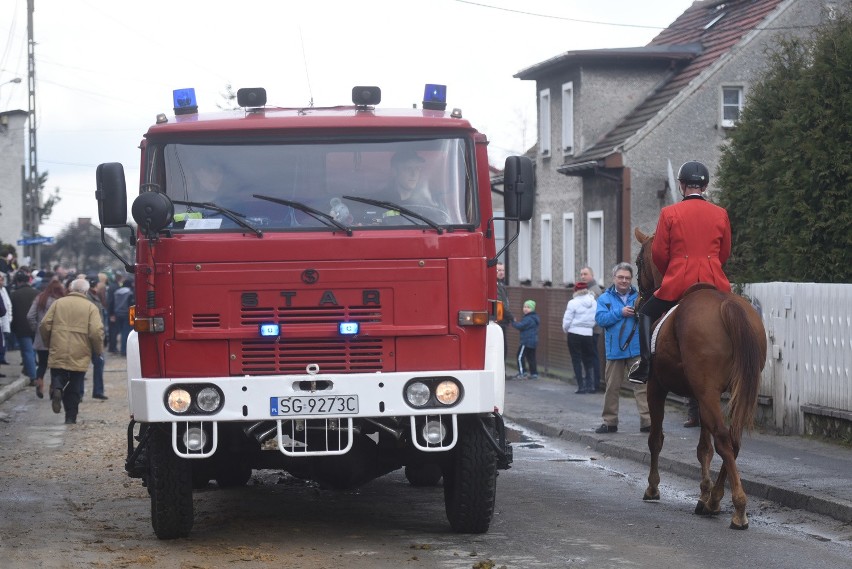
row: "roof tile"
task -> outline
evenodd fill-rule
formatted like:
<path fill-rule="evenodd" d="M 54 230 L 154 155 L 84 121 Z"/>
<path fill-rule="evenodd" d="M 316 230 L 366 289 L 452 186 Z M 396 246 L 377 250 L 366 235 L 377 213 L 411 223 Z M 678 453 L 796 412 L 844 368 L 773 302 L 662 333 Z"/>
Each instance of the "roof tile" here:
<path fill-rule="evenodd" d="M 747 34 L 754 30 L 783 0 L 750 0 L 700 1 L 694 3 L 667 28 L 659 33 L 646 47 L 657 47 L 695 43 L 700 43 L 704 50 L 697 56 L 689 61 L 681 63 L 672 76 L 622 119 L 620 123 L 594 145 L 565 163 L 567 165 L 601 159 L 609 155 L 657 114 L 695 78 L 731 49 Z M 712 26 L 706 26 L 722 14 Z"/>

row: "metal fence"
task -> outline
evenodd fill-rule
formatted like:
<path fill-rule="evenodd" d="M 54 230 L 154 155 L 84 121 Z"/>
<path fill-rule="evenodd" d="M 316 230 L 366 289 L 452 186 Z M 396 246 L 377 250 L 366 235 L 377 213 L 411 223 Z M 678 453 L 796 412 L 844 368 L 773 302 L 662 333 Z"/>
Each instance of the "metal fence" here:
<path fill-rule="evenodd" d="M 847 422 L 852 419 L 852 284 L 789 283 L 775 282 L 744 285 L 744 293 L 761 313 L 768 339 L 768 354 L 760 389 L 762 407 L 760 415 L 765 423 L 783 433 L 804 434 L 806 413 L 826 414 Z M 525 299 L 535 300 L 541 321 L 537 359 L 540 372 L 563 377 L 574 377 L 565 337 L 561 329 L 561 319 L 572 291 L 567 289 L 508 287 L 511 310 L 519 319 L 522 315 L 521 306 Z M 513 361 L 520 335 L 509 328 L 507 360 Z"/>

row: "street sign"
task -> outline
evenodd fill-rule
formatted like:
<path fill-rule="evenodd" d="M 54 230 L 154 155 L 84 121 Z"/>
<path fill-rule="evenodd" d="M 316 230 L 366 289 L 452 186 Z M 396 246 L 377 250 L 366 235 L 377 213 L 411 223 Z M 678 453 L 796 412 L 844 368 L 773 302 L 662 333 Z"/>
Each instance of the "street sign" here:
<path fill-rule="evenodd" d="M 16 242 L 19 246 L 33 245 L 40 244 L 53 244 L 55 238 L 51 236 L 50 237 L 44 236 L 40 236 L 38 237 L 33 237 L 29 238 L 21 239 Z"/>

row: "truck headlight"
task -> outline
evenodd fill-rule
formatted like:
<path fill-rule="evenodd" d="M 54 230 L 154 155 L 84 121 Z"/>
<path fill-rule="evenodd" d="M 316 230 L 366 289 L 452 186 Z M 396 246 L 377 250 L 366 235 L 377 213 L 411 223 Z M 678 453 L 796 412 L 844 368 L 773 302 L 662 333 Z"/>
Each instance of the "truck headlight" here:
<path fill-rule="evenodd" d="M 212 387 L 205 387 L 198 392 L 197 397 L 197 404 L 200 409 L 205 412 L 212 412 L 217 410 L 221 404 L 222 398 L 218 390 Z"/>
<path fill-rule="evenodd" d="M 431 397 L 431 393 L 429 387 L 425 384 L 421 382 L 411 382 L 406 388 L 405 395 L 408 402 L 415 407 L 422 407 L 428 403 Z"/>
<path fill-rule="evenodd" d="M 431 445 L 436 445 L 442 442 L 446 435 L 446 430 L 443 424 L 439 419 L 435 421 L 428 421 L 424 426 L 421 434 L 426 442 Z"/>
<path fill-rule="evenodd" d="M 189 392 L 181 388 L 175 388 L 168 393 L 167 400 L 168 407 L 172 412 L 181 414 L 186 412 L 190 408 L 191 402 L 191 397 Z"/>
<path fill-rule="evenodd" d="M 445 405 L 453 405 L 459 400 L 460 390 L 458 384 L 452 381 L 446 380 L 438 384 L 435 391 L 436 399 L 441 403 Z"/>
<path fill-rule="evenodd" d="M 183 442 L 188 451 L 198 451 L 203 449 L 206 444 L 206 435 L 202 427 L 189 427 L 183 435 Z"/>

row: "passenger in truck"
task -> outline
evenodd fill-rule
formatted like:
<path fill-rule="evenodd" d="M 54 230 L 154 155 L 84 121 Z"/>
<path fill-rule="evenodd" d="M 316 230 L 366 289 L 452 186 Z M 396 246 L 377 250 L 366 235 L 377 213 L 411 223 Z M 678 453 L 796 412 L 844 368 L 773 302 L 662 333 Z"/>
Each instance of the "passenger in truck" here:
<path fill-rule="evenodd" d="M 218 203 L 217 201 L 220 197 L 220 191 L 223 185 L 224 175 L 222 166 L 217 163 L 209 163 L 194 171 L 195 183 L 191 186 L 188 200 L 205 203 L 207 202 Z"/>

